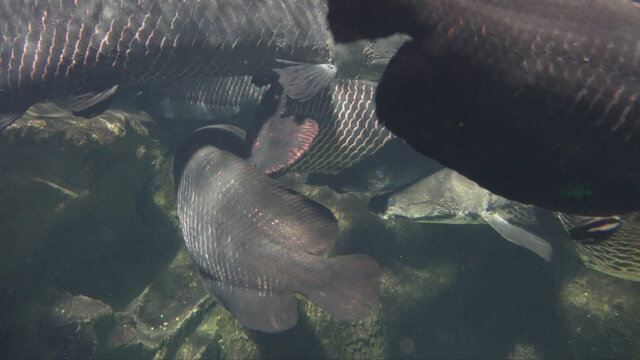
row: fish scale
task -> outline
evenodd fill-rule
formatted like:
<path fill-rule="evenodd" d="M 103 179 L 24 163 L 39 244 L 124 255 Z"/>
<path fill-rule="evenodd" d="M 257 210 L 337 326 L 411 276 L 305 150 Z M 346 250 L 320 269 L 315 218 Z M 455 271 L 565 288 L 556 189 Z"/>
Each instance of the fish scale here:
<path fill-rule="evenodd" d="M 640 281 L 640 242 L 639 238 L 640 230 L 640 212 L 634 212 L 622 216 L 623 221 L 620 227 L 609 237 L 603 241 L 596 244 L 589 244 L 579 241 L 572 241 L 578 254 L 586 266 L 590 268 L 612 276 L 635 281 Z"/>
<path fill-rule="evenodd" d="M 319 131 L 306 153 L 301 156 L 291 165 L 283 169 L 282 173 L 290 172 L 303 173 L 336 173 L 345 168 L 376 152 L 389 141 L 395 138 L 378 120 L 375 110 L 374 94 L 377 83 L 363 80 L 335 79 L 327 89 L 305 102 L 291 101 L 287 103 L 287 111 L 299 117 L 313 119 L 318 123 Z M 143 89 L 143 103 L 164 116 L 189 117 L 212 117 L 233 115 L 242 110 L 255 110 L 266 90 L 252 84 L 250 76 L 240 77 L 198 77 L 149 86 Z"/>
<path fill-rule="evenodd" d="M 349 41 L 401 32 L 413 37 L 396 54 L 387 67 L 377 90 L 378 114 L 387 127 L 422 153 L 465 175 L 493 192 L 511 199 L 576 214 L 600 216 L 627 212 L 639 206 L 640 156 L 640 43 L 640 6 L 628 0 L 498 0 L 352 1 L 348 3 L 330 0 L 329 21 L 337 41 Z"/>
<path fill-rule="evenodd" d="M 179 1 L 141 0 L 137 2 L 109 0 L 73 1 L 6 1 L 0 2 L 0 17 L 3 21 L 3 32 L 0 44 L 0 104 L 7 106 L 20 102 L 28 105 L 37 100 L 109 88 L 113 86 L 196 75 L 251 74 L 280 66 L 277 62 L 277 58 L 314 63 L 326 63 L 330 57 L 331 37 L 326 26 L 326 3 L 321 1 L 252 0 L 248 1 L 215 0 L 199 1 L 193 0 Z"/>
<path fill-rule="evenodd" d="M 319 123 L 320 132 L 306 154 L 288 168 L 284 169 L 285 172 L 310 173 L 314 172 L 333 174 L 356 163 L 363 158 L 374 153 L 394 137 L 378 120 L 375 111 L 375 102 L 373 98 L 375 91 L 376 83 L 363 80 L 336 79 L 332 87 L 327 91 L 320 94 L 313 101 L 301 103 L 297 102 L 292 106 L 295 115 L 316 119 Z"/>

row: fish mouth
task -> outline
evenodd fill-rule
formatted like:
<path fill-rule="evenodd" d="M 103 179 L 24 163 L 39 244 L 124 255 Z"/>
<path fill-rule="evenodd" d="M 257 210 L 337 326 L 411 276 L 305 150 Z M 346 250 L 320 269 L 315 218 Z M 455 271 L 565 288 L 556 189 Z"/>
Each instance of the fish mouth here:
<path fill-rule="evenodd" d="M 387 192 L 389 193 L 384 193 L 372 197 L 368 204 L 368 208 L 371 212 L 380 217 L 384 219 L 389 219 L 391 216 L 388 211 L 389 197 L 395 192 Z"/>

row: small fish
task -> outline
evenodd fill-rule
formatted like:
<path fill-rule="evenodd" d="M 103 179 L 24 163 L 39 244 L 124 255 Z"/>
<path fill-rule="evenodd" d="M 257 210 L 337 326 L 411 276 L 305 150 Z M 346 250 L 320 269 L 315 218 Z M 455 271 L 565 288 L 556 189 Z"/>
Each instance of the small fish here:
<path fill-rule="evenodd" d="M 9 125 L 36 102 L 54 99 L 65 103 L 67 108 L 75 112 L 86 110 L 111 97 L 122 86 L 205 75 L 252 75 L 256 81 L 277 80 L 288 90 L 289 96 L 302 100 L 307 100 L 329 83 L 335 75 L 335 69 L 330 63 L 333 50 L 333 40 L 326 25 L 327 3 L 322 0 L 297 1 L 293 0 L 175 0 L 157 1 L 149 0 L 131 1 L 109 0 L 75 1 L 44 0 L 16 1 L 0 1 L 1 34 L 0 43 L 0 129 Z"/>
<path fill-rule="evenodd" d="M 592 241 L 578 240 L 574 242 L 575 247 L 578 254 L 586 266 L 594 270 L 616 277 L 633 281 L 640 281 L 640 211 L 619 216 L 621 222 L 615 231 L 611 232 L 607 232 L 607 237 L 603 239 L 596 239 Z"/>
<path fill-rule="evenodd" d="M 445 168 L 400 191 L 375 197 L 370 202 L 370 208 L 385 220 L 394 217 L 402 217 L 411 219 L 418 222 L 455 224 L 488 224 L 508 241 L 528 249 L 541 257 L 546 261 L 550 261 L 552 253 L 552 247 L 547 241 L 515 224 L 529 225 L 535 222 L 534 207 L 508 200 L 491 193 L 465 177 L 450 169 Z"/>
<path fill-rule="evenodd" d="M 379 267 L 371 257 L 358 254 L 326 258 L 320 255 L 332 246 L 337 235 L 337 221 L 328 209 L 284 187 L 234 154 L 210 145 L 206 145 L 195 151 L 187 162 L 179 179 L 177 195 L 178 213 L 186 247 L 199 269 L 206 286 L 216 299 L 226 307 L 247 328 L 267 332 L 279 332 L 293 327 L 299 318 L 294 292 L 302 293 L 325 310 L 343 320 L 352 322 L 367 318 L 377 306 Z"/>
<path fill-rule="evenodd" d="M 621 217 L 617 215 L 605 217 L 594 217 L 573 215 L 562 213 L 556 213 L 556 215 L 571 238 L 591 245 L 600 243 L 608 238 L 618 230 L 622 223 Z"/>
<path fill-rule="evenodd" d="M 329 24 L 338 42 L 403 33 L 412 36 L 389 61 L 375 96 L 378 115 L 387 128 L 424 154 L 461 173 L 492 192 L 513 200 L 573 214 L 600 216 L 624 213 L 640 208 L 640 55 L 640 6 L 629 0 L 422 0 L 329 0 Z"/>

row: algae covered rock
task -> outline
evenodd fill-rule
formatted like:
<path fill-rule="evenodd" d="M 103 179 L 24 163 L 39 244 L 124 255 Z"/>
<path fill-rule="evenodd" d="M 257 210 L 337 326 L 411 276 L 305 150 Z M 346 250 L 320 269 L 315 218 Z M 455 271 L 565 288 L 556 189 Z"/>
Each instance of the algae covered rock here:
<path fill-rule="evenodd" d="M 87 120 L 48 104 L 34 109 L 0 135 L 0 243 L 4 249 L 0 254 L 0 349 L 6 357 L 145 358 L 416 358 L 443 357 L 526 358 L 601 357 L 631 358 L 640 356 L 640 332 L 639 283 L 612 278 L 584 267 L 572 251 L 554 243 L 554 258 L 550 264 L 504 241 L 490 230 L 478 226 L 463 227 L 392 220 L 385 222 L 367 210 L 370 193 L 337 193 L 325 186 L 304 185 L 302 176 L 292 175 L 280 180 L 329 208 L 339 221 L 339 237 L 330 255 L 363 253 L 373 256 L 381 266 L 381 305 L 371 318 L 352 324 L 340 321 L 300 295 L 298 299 L 299 323 L 293 329 L 274 335 L 247 330 L 205 291 L 198 273 L 183 246 L 176 220 L 171 148 L 166 139 L 175 144 L 174 133 L 163 133 L 145 113 L 112 108 Z"/>
<path fill-rule="evenodd" d="M 84 358 L 93 356 L 98 346 L 99 332 L 113 314 L 112 308 L 101 301 L 78 295 L 74 296 L 65 292 L 60 297 L 45 313 L 42 320 L 42 331 L 45 335 L 53 353 L 51 355 L 57 358 Z"/>
<path fill-rule="evenodd" d="M 147 193 L 153 193 L 157 178 L 171 178 L 166 151 L 160 142 L 149 135 L 155 126 L 147 114 L 113 109 L 89 119 L 77 116 L 50 103 L 32 107 L 26 115 L 0 134 L 0 203 L 5 204 L 0 209 L 0 238 L 3 251 L 0 255 L 0 303 L 7 332 L 0 342 L 2 348 L 11 356 L 32 357 L 41 352 L 42 341 L 34 333 L 41 315 L 39 310 L 57 300 L 57 292 L 64 291 L 102 301 L 114 308 L 122 307 L 138 295 L 166 266 L 180 246 L 177 227 L 171 215 L 160 205 L 148 200 Z"/>

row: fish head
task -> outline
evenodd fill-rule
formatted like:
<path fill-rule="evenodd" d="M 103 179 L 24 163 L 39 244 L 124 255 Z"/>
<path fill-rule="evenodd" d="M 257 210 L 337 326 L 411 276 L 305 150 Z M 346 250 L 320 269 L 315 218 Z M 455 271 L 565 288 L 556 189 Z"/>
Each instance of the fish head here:
<path fill-rule="evenodd" d="M 374 197 L 369 204 L 369 208 L 383 219 L 390 219 L 396 217 L 402 217 L 421 222 L 451 223 L 456 224 L 477 222 L 472 215 L 479 213 L 483 192 L 473 191 L 477 186 L 471 187 L 456 173 L 449 169 L 443 169 L 402 190 Z"/>

